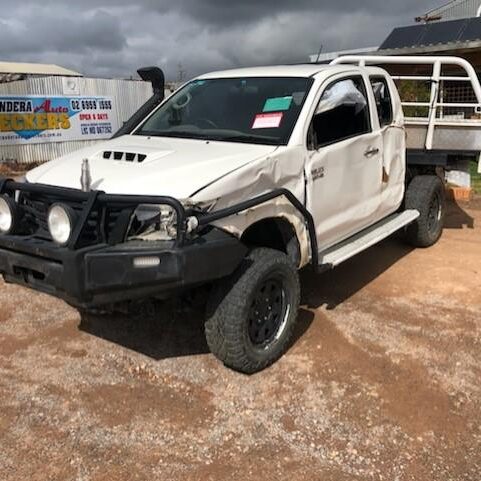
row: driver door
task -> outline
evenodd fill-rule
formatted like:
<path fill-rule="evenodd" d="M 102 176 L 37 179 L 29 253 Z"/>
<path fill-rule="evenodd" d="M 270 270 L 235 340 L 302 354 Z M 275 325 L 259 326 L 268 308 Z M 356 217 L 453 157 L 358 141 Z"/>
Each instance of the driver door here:
<path fill-rule="evenodd" d="M 374 123 L 378 123 L 371 106 L 365 79 L 360 75 L 342 76 L 333 81 L 324 89 L 309 128 L 306 172 L 307 184 L 307 206 L 315 221 L 319 249 L 323 250 L 347 238 L 374 223 L 378 220 L 376 215 L 380 206 L 382 179 L 382 135 Z"/>

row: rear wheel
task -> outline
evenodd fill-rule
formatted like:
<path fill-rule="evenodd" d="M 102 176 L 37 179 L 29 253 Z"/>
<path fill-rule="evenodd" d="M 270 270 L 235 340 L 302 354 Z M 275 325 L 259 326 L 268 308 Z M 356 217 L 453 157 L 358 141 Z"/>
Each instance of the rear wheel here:
<path fill-rule="evenodd" d="M 439 177 L 432 175 L 423 175 L 414 177 L 407 189 L 405 203 L 405 209 L 417 209 L 420 213 L 420 217 L 406 228 L 405 234 L 405 238 L 408 243 L 416 247 L 429 247 L 435 244 L 440 238 L 443 232 L 446 208 L 444 184 Z"/>
<path fill-rule="evenodd" d="M 209 303 L 207 321 L 205 327 L 206 338 L 212 353 L 227 366 L 235 370 L 249 374 L 260 371 L 270 365 L 285 353 L 291 340 L 298 313 L 300 293 L 300 285 L 297 271 L 290 260 L 284 253 L 270 249 L 259 248 L 253 250 L 247 257 L 237 272 L 227 281 L 223 281 L 215 288 Z"/>

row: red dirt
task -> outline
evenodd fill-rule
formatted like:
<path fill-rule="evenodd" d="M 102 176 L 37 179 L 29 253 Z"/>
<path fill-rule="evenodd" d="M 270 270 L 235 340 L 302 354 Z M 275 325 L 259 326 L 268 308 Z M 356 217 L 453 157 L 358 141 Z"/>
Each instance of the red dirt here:
<path fill-rule="evenodd" d="M 283 359 L 263 373 L 248 378 L 225 369 L 208 352 L 203 338 L 201 316 L 160 311 L 156 316 L 140 313 L 135 316 L 83 316 L 60 301 L 12 285 L 0 284 L 0 471 L 2 481 L 73 480 L 93 481 L 144 480 L 302 480 L 351 481 L 355 480 L 478 481 L 481 477 L 481 200 L 464 206 L 451 205 L 446 232 L 439 244 L 428 250 L 410 250 L 394 237 L 323 276 L 302 273 L 303 301 L 296 343 Z"/>

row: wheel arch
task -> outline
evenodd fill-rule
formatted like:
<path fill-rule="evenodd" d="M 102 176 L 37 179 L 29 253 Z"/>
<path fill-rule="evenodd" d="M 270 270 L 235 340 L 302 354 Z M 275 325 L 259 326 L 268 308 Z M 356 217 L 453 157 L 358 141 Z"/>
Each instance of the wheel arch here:
<path fill-rule="evenodd" d="M 274 249 L 283 252 L 288 255 L 296 267 L 300 266 L 301 258 L 301 248 L 296 229 L 292 223 L 285 217 L 280 216 L 278 217 L 270 217 L 264 218 L 255 222 L 245 229 L 241 236 L 241 242 L 250 247 L 255 248 L 262 247 Z"/>

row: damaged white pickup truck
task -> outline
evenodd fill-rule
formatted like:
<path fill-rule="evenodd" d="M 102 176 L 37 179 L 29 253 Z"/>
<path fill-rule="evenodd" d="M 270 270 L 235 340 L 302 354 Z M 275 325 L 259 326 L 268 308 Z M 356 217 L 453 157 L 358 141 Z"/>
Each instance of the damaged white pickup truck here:
<path fill-rule="evenodd" d="M 82 309 L 147 298 L 176 296 L 201 286 L 209 286 L 205 331 L 210 350 L 228 367 L 247 373 L 260 371 L 278 359 L 289 348 L 300 303 L 299 270 L 309 265 L 320 271 L 334 267 L 400 229 L 409 243 L 423 248 L 435 244 L 442 234 L 444 215 L 444 186 L 433 165 L 406 166 L 406 130 L 400 98 L 393 78 L 380 68 L 354 65 L 320 66 L 315 64 L 244 69 L 207 74 L 190 82 L 163 102 L 162 72 L 146 69 L 142 74 L 157 86 L 154 98 L 127 123 L 116 138 L 46 163 L 28 173 L 23 182 L 0 178 L 0 271 L 6 280 L 57 296 Z"/>

